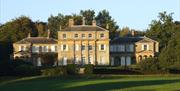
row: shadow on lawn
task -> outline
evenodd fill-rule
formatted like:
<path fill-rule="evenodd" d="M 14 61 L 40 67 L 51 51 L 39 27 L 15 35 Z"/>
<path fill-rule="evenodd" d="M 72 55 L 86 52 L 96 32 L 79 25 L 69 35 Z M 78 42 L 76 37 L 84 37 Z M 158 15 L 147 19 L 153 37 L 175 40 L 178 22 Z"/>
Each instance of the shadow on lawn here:
<path fill-rule="evenodd" d="M 180 82 L 180 79 L 175 79 L 177 80 L 155 80 L 139 81 L 132 81 L 116 82 L 110 82 L 104 83 L 94 84 L 82 86 L 71 87 L 58 89 L 56 90 L 74 91 L 105 91 L 109 90 L 124 89 L 132 87 L 144 86 L 159 85 L 174 83 Z M 149 90 L 150 91 L 154 91 L 153 88 L 146 88 L 148 89 L 143 89 L 147 91 Z"/>

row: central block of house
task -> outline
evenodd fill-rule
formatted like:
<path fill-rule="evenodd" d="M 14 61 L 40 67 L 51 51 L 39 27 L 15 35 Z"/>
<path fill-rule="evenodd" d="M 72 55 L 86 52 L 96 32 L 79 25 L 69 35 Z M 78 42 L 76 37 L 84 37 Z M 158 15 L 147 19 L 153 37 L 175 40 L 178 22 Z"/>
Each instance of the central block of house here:
<path fill-rule="evenodd" d="M 58 53 L 58 65 L 76 64 L 83 65 L 87 64 L 102 65 L 109 65 L 109 40 L 110 42 L 109 35 L 109 31 L 103 28 L 96 25 L 96 21 L 94 20 L 92 21 L 92 25 L 85 25 L 84 21 L 82 25 L 74 25 L 74 23 L 73 19 L 70 19 L 69 22 L 69 26 L 66 28 L 59 31 L 58 32 L 58 44 L 59 48 Z"/>

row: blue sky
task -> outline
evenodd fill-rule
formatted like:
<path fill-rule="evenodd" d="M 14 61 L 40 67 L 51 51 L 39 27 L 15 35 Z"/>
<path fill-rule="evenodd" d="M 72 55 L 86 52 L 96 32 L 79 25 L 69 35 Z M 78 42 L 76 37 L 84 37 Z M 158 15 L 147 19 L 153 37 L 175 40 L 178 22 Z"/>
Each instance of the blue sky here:
<path fill-rule="evenodd" d="M 19 15 L 24 15 L 28 16 L 34 21 L 38 20 L 47 22 L 48 17 L 52 14 L 53 15 L 57 15 L 58 13 L 69 14 L 75 13 L 79 13 L 80 10 L 92 9 L 96 11 L 96 13 L 101 10 L 105 9 L 109 11 L 111 16 L 112 16 L 120 27 L 121 28 L 127 26 L 134 29 L 144 30 L 147 29 L 152 20 L 157 18 L 159 12 L 166 11 L 169 13 L 174 12 L 173 18 L 176 20 L 180 21 L 180 0 L 0 0 L 0 23 L 4 23 L 12 19 L 21 16 Z"/>

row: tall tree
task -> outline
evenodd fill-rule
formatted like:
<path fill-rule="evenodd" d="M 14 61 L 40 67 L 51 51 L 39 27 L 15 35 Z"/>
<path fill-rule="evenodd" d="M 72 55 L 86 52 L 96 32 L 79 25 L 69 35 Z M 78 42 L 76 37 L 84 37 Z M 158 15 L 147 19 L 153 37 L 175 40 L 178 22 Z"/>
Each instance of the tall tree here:
<path fill-rule="evenodd" d="M 146 34 L 147 36 L 155 39 L 159 41 L 161 43 L 159 43 L 160 45 L 160 49 L 164 48 L 163 47 L 167 46 L 167 44 L 170 39 L 172 35 L 175 31 L 175 25 L 173 21 L 172 14 L 173 13 L 168 14 L 165 12 L 160 12 L 158 18 L 159 16 L 159 20 L 153 20 L 151 24 L 150 23 L 150 28 L 147 32 Z"/>
<path fill-rule="evenodd" d="M 112 18 L 107 10 L 104 10 L 100 11 L 96 17 L 97 25 L 104 28 L 109 28 L 108 29 L 110 33 L 110 38 L 114 38 L 115 36 L 116 31 L 119 27 L 114 20 L 113 18 L 112 20 Z M 108 24 L 108 27 L 107 26 Z"/>
<path fill-rule="evenodd" d="M 47 36 L 47 23 L 38 21 L 36 23 L 35 21 L 35 26 L 38 32 L 38 36 L 45 37 Z"/>
<path fill-rule="evenodd" d="M 95 17 L 95 11 L 93 10 L 81 10 L 80 13 L 81 16 L 85 17 L 86 21 L 87 26 L 88 25 L 91 25 L 92 23 L 92 21 Z"/>
<path fill-rule="evenodd" d="M 34 25 L 33 21 L 29 18 L 25 16 L 20 16 L 22 17 L 19 17 L 11 21 L 4 24 L 0 29 L 1 33 L 0 34 L 0 41 L 4 41 L 15 42 L 24 38 L 27 37 L 28 33 L 31 33 L 32 36 L 37 36 L 37 32 Z"/>

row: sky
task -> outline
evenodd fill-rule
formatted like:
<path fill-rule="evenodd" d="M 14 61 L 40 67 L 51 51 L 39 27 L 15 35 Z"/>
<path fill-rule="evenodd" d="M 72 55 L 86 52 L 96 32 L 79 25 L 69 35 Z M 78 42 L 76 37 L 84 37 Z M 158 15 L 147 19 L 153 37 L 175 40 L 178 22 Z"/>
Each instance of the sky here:
<path fill-rule="evenodd" d="M 78 14 L 80 10 L 84 10 L 91 9 L 95 11 L 97 16 L 98 12 L 104 9 L 108 10 L 110 14 L 115 21 L 119 26 L 120 28 L 127 27 L 125 26 L 132 28 L 130 29 L 144 30 L 148 28 L 152 20 L 157 19 L 159 19 L 157 17 L 159 12 L 167 11 L 167 13 L 174 13 L 172 18 L 176 21 L 180 21 L 180 0 L 0 0 L 0 23 L 3 24 L 22 15 L 24 15 L 29 17 L 34 21 L 38 21 L 36 20 L 47 22 L 47 20 L 50 15 L 54 15 L 55 16 L 59 13 L 65 14 L 65 15 L 69 14 L 76 13 Z"/>

